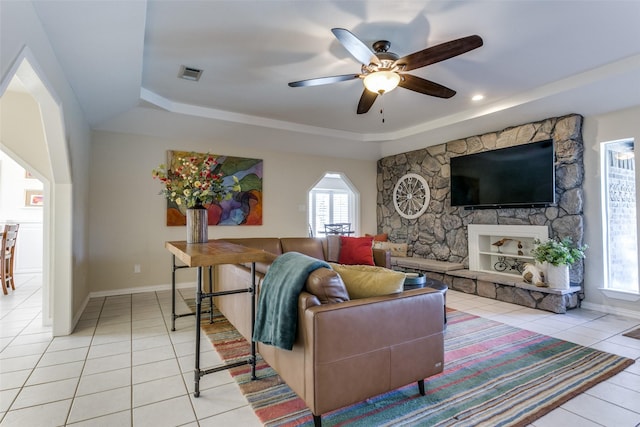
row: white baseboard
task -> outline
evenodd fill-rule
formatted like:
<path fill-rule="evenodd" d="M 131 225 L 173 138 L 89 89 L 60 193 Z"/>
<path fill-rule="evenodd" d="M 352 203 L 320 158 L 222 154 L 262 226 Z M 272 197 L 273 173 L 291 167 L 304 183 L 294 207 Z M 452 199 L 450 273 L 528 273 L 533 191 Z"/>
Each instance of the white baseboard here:
<path fill-rule="evenodd" d="M 88 298 L 93 298 L 123 295 L 141 293 L 150 292 L 167 291 L 171 291 L 171 284 L 163 284 L 161 285 L 157 285 L 151 286 L 130 288 L 126 288 L 114 290 L 91 292 Z M 177 283 L 176 286 L 177 289 L 189 288 L 195 288 L 196 284 L 195 282 L 188 282 L 184 283 Z"/>
<path fill-rule="evenodd" d="M 598 311 L 609 314 L 613 314 L 628 317 L 640 319 L 640 312 L 606 305 L 592 303 L 583 301 L 581 304 L 581 307 L 586 309 Z"/>
<path fill-rule="evenodd" d="M 90 295 L 87 295 L 83 302 L 82 302 L 80 310 L 77 312 L 72 320 L 72 330 L 75 330 L 76 327 L 90 299 Z"/>

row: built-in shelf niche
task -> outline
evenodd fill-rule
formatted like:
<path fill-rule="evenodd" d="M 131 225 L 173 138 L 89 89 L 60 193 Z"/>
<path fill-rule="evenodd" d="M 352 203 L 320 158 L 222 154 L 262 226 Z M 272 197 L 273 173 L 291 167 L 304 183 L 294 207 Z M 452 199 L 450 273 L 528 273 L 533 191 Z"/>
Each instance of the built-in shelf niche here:
<path fill-rule="evenodd" d="M 543 241 L 548 239 L 548 226 L 518 225 L 485 225 L 469 224 L 468 229 L 468 242 L 469 266 L 470 270 L 514 276 L 520 276 L 520 272 L 517 267 L 518 263 L 534 262 L 531 253 L 535 238 Z M 493 244 L 504 239 L 504 243 L 500 246 Z"/>

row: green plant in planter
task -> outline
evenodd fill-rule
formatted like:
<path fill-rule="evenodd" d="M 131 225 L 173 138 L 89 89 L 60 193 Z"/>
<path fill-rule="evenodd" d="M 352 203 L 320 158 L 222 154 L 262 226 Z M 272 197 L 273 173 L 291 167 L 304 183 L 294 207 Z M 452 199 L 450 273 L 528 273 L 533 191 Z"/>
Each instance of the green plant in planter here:
<path fill-rule="evenodd" d="M 531 253 L 535 260 L 541 263 L 546 262 L 554 266 L 567 265 L 571 265 L 581 259 L 585 258 L 585 250 L 589 247 L 586 245 L 579 247 L 574 245 L 569 236 L 561 240 L 550 239 L 542 243 L 538 238 L 534 240 L 535 246 Z"/>

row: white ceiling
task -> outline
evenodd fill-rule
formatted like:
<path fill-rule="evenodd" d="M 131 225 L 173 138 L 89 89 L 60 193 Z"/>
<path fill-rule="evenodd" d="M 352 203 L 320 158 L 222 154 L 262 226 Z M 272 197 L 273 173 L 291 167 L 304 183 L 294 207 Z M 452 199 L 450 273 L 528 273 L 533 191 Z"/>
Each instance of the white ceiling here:
<path fill-rule="evenodd" d="M 502 122 L 512 125 L 568 113 L 599 114 L 640 104 L 640 0 L 604 0 L 542 1 L 538 0 L 428 1 L 323 1 L 212 0 L 48 1 L 34 1 L 35 8 L 92 127 L 107 129 L 112 118 L 149 105 L 188 115 L 341 138 L 347 141 L 392 141 L 453 127 L 464 133 L 497 130 Z M 324 86 L 289 88 L 288 81 L 360 72 L 360 65 L 331 34 L 333 26 L 348 29 L 369 45 L 380 38 L 391 41 L 391 50 L 401 56 L 454 39 L 478 33 L 485 45 L 460 56 L 410 72 L 458 91 L 452 99 L 439 99 L 400 88 L 383 96 L 385 123 L 380 119 L 380 97 L 367 115 L 356 115 L 356 107 L 363 88 L 358 79 Z M 181 64 L 205 70 L 199 83 L 177 78 Z M 470 101 L 477 92 L 486 95 L 482 102 Z"/>

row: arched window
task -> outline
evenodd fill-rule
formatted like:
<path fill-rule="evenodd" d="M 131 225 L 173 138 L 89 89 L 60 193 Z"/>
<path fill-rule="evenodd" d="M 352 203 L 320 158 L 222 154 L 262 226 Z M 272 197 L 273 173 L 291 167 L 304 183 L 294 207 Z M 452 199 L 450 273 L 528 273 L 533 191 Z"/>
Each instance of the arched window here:
<path fill-rule="evenodd" d="M 309 192 L 308 202 L 309 204 L 309 222 L 310 230 L 313 236 L 320 237 L 324 236 L 325 231 L 324 224 L 339 223 L 351 223 L 351 230 L 358 231 L 359 195 L 352 184 L 343 174 L 328 172 L 315 185 Z"/>

